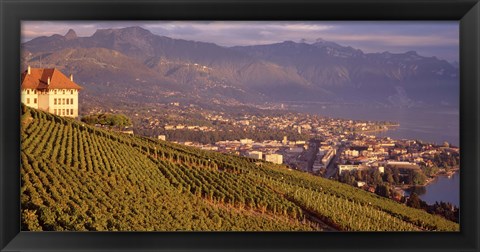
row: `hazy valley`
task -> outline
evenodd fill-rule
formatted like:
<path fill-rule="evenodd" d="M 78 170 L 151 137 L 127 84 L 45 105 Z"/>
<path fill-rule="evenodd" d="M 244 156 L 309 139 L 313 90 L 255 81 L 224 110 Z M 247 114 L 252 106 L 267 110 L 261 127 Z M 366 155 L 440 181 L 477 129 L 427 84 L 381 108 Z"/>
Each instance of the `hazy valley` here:
<path fill-rule="evenodd" d="M 152 102 L 187 101 L 199 104 L 217 101 L 226 104 L 251 104 L 280 103 L 290 101 L 311 101 L 335 104 L 354 103 L 398 107 L 427 106 L 455 106 L 458 102 L 458 69 L 446 61 L 431 57 L 424 57 L 413 51 L 397 54 L 387 52 L 365 53 L 357 49 L 322 40 L 312 44 L 288 41 L 275 44 L 238 47 L 224 47 L 211 43 L 174 39 L 154 34 L 140 27 L 98 30 L 91 37 L 78 37 L 72 29 L 65 36 L 59 35 L 37 38 L 22 44 L 23 67 L 28 66 L 55 67 L 65 72 L 74 73 L 76 82 L 85 86 L 84 101 L 93 102 L 101 96 L 102 102 Z"/>

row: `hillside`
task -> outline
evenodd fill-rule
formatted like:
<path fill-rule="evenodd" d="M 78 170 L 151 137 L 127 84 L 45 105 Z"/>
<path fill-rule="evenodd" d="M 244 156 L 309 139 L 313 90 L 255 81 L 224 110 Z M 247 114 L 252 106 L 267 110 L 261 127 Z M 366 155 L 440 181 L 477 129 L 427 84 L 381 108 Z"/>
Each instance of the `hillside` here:
<path fill-rule="evenodd" d="M 161 141 L 121 134 L 103 130 L 23 106 L 22 111 L 21 186 L 22 230 L 112 230 L 160 231 L 191 230 L 247 230 L 251 231 L 284 230 L 403 231 L 433 230 L 442 231 L 459 231 L 459 225 L 420 210 L 414 209 L 350 186 L 275 165 L 250 159 L 210 152 Z"/>

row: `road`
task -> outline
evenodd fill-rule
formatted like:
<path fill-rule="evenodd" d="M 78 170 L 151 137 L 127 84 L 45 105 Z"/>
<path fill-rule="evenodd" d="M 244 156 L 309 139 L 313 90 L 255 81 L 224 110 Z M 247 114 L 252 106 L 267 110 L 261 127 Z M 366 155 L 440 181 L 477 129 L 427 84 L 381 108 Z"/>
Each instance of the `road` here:
<path fill-rule="evenodd" d="M 343 146 L 339 148 L 336 153 L 337 153 L 332 159 L 328 166 L 327 167 L 326 173 L 325 173 L 324 177 L 327 178 L 333 177 L 338 171 L 338 168 L 334 166 L 337 162 L 339 158 L 341 153 L 343 152 L 344 148 Z"/>
<path fill-rule="evenodd" d="M 312 139 L 312 140 L 309 141 L 309 148 L 306 154 L 306 157 L 308 161 L 307 164 L 307 170 L 309 173 L 313 173 L 313 164 L 316 158 L 316 156 L 319 151 L 320 142 L 321 141 Z"/>

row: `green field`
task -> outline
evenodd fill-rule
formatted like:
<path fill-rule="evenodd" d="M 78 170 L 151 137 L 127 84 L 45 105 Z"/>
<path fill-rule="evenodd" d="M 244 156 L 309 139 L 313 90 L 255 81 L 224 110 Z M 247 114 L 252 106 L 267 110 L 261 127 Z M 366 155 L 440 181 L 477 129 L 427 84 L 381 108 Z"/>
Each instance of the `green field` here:
<path fill-rule="evenodd" d="M 173 231 L 177 230 L 214 231 L 287 231 L 303 230 L 382 231 L 459 231 L 458 224 L 344 184 L 289 169 L 283 166 L 235 156 L 206 151 L 162 141 L 111 132 L 33 109 L 22 107 L 21 154 L 21 192 L 22 230 L 41 231 L 88 231 Z"/>

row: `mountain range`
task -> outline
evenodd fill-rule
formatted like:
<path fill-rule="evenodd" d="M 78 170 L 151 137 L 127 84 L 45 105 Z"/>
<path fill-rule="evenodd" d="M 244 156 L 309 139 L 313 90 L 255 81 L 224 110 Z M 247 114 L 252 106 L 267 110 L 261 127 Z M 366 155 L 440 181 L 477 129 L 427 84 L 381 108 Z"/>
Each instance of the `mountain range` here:
<path fill-rule="evenodd" d="M 379 52 L 375 53 L 365 53 L 361 50 L 320 39 L 313 43 L 287 41 L 265 45 L 225 47 L 210 43 L 177 39 L 156 35 L 139 26 L 117 29 L 99 29 L 91 37 L 78 37 L 75 31 L 70 30 L 63 36 L 58 34 L 47 37 L 38 37 L 22 44 L 22 67 L 29 65 L 36 67 L 55 67 L 67 74 L 73 73 L 77 83 L 85 87 L 83 94 L 86 100 L 112 100 L 126 102 L 160 102 L 174 100 L 209 103 L 213 101 L 239 104 L 296 101 L 381 104 L 388 106 L 405 106 L 451 104 L 458 104 L 459 90 L 459 68 L 445 61 L 434 57 L 424 57 L 413 51 L 402 53 Z"/>

